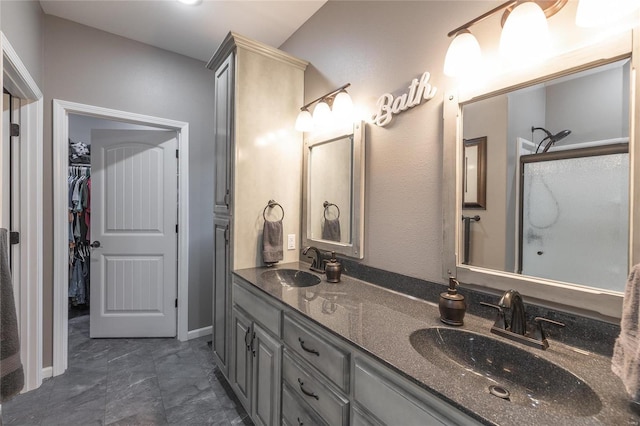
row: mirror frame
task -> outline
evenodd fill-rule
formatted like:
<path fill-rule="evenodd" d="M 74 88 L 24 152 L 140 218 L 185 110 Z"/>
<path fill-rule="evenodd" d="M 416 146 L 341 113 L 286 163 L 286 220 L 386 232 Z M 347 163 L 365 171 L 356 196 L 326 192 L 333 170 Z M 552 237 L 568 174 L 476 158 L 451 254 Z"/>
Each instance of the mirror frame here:
<path fill-rule="evenodd" d="M 360 259 L 364 257 L 363 249 L 364 245 L 364 204 L 365 182 L 365 131 L 363 121 L 357 121 L 352 126 L 348 125 L 322 132 L 309 133 L 305 138 L 304 144 L 303 177 L 302 224 L 302 247 L 313 246 L 326 251 L 334 251 L 338 254 Z M 311 149 L 317 145 L 344 138 L 352 137 L 352 170 L 351 191 L 352 195 L 351 216 L 351 243 L 344 243 L 312 238 L 307 234 L 311 228 L 309 189 L 311 177 L 309 163 Z"/>
<path fill-rule="evenodd" d="M 616 323 L 621 316 L 623 293 L 551 280 L 521 275 L 469 265 L 461 265 L 459 238 L 461 224 L 462 196 L 461 192 L 462 168 L 460 164 L 462 152 L 462 106 L 468 103 L 488 98 L 573 73 L 627 58 L 631 58 L 630 86 L 629 155 L 630 166 L 629 197 L 629 267 L 640 262 L 640 225 L 640 198 L 640 187 L 634 181 L 640 169 L 640 28 L 616 35 L 598 43 L 557 56 L 533 69 L 502 75 L 494 79 L 494 83 L 481 92 L 465 92 L 454 90 L 445 93 L 444 103 L 443 152 L 443 266 L 442 275 L 444 279 L 453 276 L 470 287 L 497 293 L 512 289 L 519 291 L 526 301 Z"/>

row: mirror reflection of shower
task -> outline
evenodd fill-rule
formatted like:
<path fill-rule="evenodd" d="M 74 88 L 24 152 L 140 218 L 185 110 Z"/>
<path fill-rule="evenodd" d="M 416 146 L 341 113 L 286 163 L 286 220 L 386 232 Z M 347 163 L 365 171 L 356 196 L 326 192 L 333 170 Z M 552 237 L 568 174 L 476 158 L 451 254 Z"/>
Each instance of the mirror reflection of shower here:
<path fill-rule="evenodd" d="M 546 153 L 554 144 L 571 134 L 571 130 L 566 129 L 559 132 L 554 135 L 546 129 L 542 127 L 536 127 L 533 126 L 531 127 L 532 137 L 533 140 L 533 133 L 537 130 L 542 130 L 547 136 L 541 140 L 536 149 L 535 153 L 539 153 L 538 152 L 543 143 L 547 142 L 543 149 L 542 153 Z"/>

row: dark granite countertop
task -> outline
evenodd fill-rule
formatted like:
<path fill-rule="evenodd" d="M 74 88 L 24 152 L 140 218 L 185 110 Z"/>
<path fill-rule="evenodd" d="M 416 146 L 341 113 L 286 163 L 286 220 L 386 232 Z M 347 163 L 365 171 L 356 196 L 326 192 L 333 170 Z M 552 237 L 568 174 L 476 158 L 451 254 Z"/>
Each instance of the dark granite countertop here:
<path fill-rule="evenodd" d="M 550 347 L 545 351 L 528 347 L 490 334 L 491 321 L 467 313 L 463 327 L 450 327 L 440 322 L 437 304 L 397 293 L 369 283 L 343 275 L 340 284 L 329 284 L 323 279 L 320 284 L 310 287 L 291 287 L 261 278 L 262 272 L 275 268 L 260 267 L 233 271 L 239 276 L 267 294 L 289 306 L 323 327 L 370 354 L 425 389 L 435 394 L 486 424 L 511 425 L 535 424 L 544 425 L 640 425 L 640 417 L 631 410 L 623 384 L 610 370 L 610 358 L 578 349 L 550 340 Z M 522 402 L 502 400 L 490 394 L 486 386 L 478 387 L 477 375 L 453 362 L 436 365 L 420 355 L 410 344 L 410 335 L 415 331 L 431 327 L 458 328 L 495 338 L 509 344 L 523 348 L 541 358 L 552 362 L 568 370 L 591 387 L 600 400 L 601 407 L 598 411 L 597 401 L 590 403 L 589 411 L 596 414 L 579 416 L 545 408 L 546 402 L 533 399 Z M 308 264 L 295 262 L 276 266 L 277 269 L 293 269 L 308 270 Z M 555 377 L 548 377 L 552 383 Z"/>

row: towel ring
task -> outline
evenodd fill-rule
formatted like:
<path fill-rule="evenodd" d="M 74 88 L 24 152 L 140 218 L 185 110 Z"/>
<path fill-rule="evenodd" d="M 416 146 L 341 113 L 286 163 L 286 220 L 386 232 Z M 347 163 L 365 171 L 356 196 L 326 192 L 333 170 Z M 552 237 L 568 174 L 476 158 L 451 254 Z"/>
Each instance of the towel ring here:
<path fill-rule="evenodd" d="M 336 219 L 339 219 L 340 217 L 340 210 L 338 206 L 335 204 L 327 202 L 329 201 L 324 201 L 323 205 L 324 207 L 324 216 L 325 220 L 330 220 L 328 219 L 326 214 L 329 207 L 333 206 L 335 207 L 337 211 L 337 215 Z"/>
<path fill-rule="evenodd" d="M 280 208 L 282 211 L 282 218 L 280 219 L 281 221 L 284 219 L 285 213 L 283 207 L 278 203 L 273 200 L 269 200 L 268 204 L 265 207 L 263 211 L 263 218 L 265 221 L 269 221 L 268 220 L 266 217 L 266 212 L 268 208 L 273 208 L 276 206 L 280 207 Z"/>

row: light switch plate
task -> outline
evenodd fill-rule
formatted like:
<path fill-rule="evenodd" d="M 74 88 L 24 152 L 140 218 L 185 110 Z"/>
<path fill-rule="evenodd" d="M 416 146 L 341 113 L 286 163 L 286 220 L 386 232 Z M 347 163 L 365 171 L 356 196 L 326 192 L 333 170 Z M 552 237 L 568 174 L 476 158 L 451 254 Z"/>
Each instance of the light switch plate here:
<path fill-rule="evenodd" d="M 296 235 L 294 234 L 288 234 L 288 242 L 287 246 L 288 250 L 294 250 L 296 247 L 296 241 L 295 239 Z"/>

